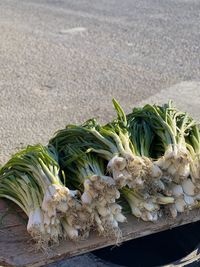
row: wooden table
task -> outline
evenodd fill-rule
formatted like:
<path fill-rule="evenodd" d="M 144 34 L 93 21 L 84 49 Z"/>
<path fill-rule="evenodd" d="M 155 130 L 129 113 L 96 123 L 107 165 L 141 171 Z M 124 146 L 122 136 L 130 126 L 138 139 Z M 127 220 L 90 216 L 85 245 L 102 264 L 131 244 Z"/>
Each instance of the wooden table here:
<path fill-rule="evenodd" d="M 0 200 L 0 266 L 32 266 L 30 267 L 41 266 L 55 261 L 65 257 L 69 257 L 91 251 L 100 248 L 115 244 L 116 240 L 108 239 L 104 237 L 100 237 L 95 233 L 91 233 L 90 238 L 87 240 L 76 243 L 68 241 L 61 241 L 60 245 L 55 247 L 46 255 L 41 252 L 35 251 L 34 246 L 26 230 L 26 218 L 22 211 L 15 205 L 8 201 Z M 200 220 L 200 209 L 198 210 L 194 210 L 186 214 L 186 213 L 179 215 L 176 219 L 162 218 L 159 222 L 155 223 L 139 221 L 132 216 L 128 216 L 128 222 L 121 225 L 123 237 L 123 241 L 126 241 L 175 227 Z"/>

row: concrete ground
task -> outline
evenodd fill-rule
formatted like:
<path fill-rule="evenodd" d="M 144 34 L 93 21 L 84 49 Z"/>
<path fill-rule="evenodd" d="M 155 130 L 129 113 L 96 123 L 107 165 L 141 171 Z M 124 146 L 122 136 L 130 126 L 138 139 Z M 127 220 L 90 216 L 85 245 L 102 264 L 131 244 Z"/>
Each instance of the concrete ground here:
<path fill-rule="evenodd" d="M 0 142 L 0 162 L 4 163 L 12 153 L 27 145 L 39 142 L 46 143 L 55 131 L 69 123 L 81 122 L 91 117 L 99 117 L 101 121 L 107 121 L 113 117 L 114 113 L 111 103 L 112 96 L 117 98 L 127 113 L 136 104 L 150 100 L 154 102 L 160 101 L 164 102 L 171 98 L 181 107 L 191 112 L 198 118 L 200 98 L 200 39 L 200 2 L 196 0 L 167 0 L 163 1 L 147 0 L 130 0 L 124 1 L 116 0 L 104 1 L 75 0 L 0 0 Z M 89 265 L 85 256 L 57 264 L 57 266 L 77 266 L 77 262 L 82 266 L 101 266 L 93 262 Z"/>

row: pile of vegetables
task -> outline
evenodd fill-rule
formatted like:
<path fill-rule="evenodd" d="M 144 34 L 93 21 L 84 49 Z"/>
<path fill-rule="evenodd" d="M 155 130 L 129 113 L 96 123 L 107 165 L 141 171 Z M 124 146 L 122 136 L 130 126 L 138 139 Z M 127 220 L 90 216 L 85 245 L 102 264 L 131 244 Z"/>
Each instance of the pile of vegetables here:
<path fill-rule="evenodd" d="M 178 110 L 170 102 L 162 106 L 154 105 L 146 105 L 140 108 L 134 108 L 130 114 L 126 115 L 117 101 L 113 99 L 113 104 L 117 114 L 116 118 L 111 122 L 103 126 L 95 119 L 91 119 L 80 125 L 67 125 L 64 129 L 57 131 L 46 146 L 40 145 L 29 146 L 12 157 L 0 170 L 0 197 L 9 199 L 18 205 L 28 216 L 27 230 L 39 247 L 45 249 L 49 246 L 57 243 L 64 238 L 75 240 L 86 239 L 92 231 L 96 231 L 101 235 L 115 237 L 118 241 L 121 236 L 120 224 L 127 222 L 127 212 L 142 220 L 156 222 L 163 216 L 170 216 L 174 218 L 180 213 L 197 207 L 200 199 L 200 136 L 199 127 L 196 121 L 186 113 Z"/>

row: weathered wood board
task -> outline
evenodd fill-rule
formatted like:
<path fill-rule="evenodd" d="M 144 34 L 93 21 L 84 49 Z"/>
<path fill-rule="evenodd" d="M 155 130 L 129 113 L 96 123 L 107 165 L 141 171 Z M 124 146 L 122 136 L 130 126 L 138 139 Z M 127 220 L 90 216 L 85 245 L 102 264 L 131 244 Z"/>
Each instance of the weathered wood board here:
<path fill-rule="evenodd" d="M 22 211 L 14 205 L 7 201 L 0 200 L 0 266 L 35 266 L 42 266 L 44 265 L 65 257 L 69 257 L 80 254 L 110 245 L 114 245 L 117 241 L 102 237 L 99 237 L 96 233 L 92 233 L 89 239 L 87 240 L 76 243 L 68 241 L 62 241 L 59 246 L 54 247 L 46 256 L 44 253 L 35 251 L 34 246 L 26 230 L 26 220 Z M 181 214 L 174 220 L 167 218 L 162 218 L 158 223 L 154 223 L 139 221 L 132 216 L 128 216 L 128 222 L 121 225 L 123 237 L 123 241 L 133 239 L 182 225 L 200 220 L 200 210 L 194 210 L 186 214 Z"/>

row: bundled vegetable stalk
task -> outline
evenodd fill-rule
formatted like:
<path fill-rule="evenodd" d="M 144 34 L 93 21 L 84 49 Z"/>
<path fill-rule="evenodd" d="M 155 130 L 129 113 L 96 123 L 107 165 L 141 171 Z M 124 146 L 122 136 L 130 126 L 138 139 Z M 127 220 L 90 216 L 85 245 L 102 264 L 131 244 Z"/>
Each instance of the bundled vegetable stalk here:
<path fill-rule="evenodd" d="M 131 143 L 130 128 L 123 110 L 115 100 L 113 100 L 114 105 L 118 115 L 118 118 L 111 123 L 104 126 L 100 126 L 96 124 L 86 125 L 88 131 L 95 136 L 110 148 L 109 153 L 112 152 L 111 156 L 107 157 L 107 154 L 103 150 L 91 149 L 91 151 L 101 154 L 109 161 L 107 167 L 116 182 L 118 188 L 122 188 L 121 193 L 131 206 L 132 214 L 144 220 L 154 221 L 158 219 L 160 204 L 166 204 L 173 203 L 174 199 L 171 197 L 166 197 L 159 192 L 158 194 L 152 195 L 155 185 L 161 183 L 160 179 L 162 175 L 162 172 L 158 166 L 154 164 L 152 160 L 140 153 L 137 149 L 136 140 L 132 139 Z M 148 148 L 143 145 L 143 148 L 147 150 Z M 132 136 L 138 133 L 132 132 Z"/>
<path fill-rule="evenodd" d="M 54 151 L 48 149 L 40 145 L 26 147 L 28 148 L 15 155 L 11 159 L 1 170 L 1 187 L 5 184 L 10 185 L 9 189 L 1 194 L 1 196 L 10 199 L 18 204 L 20 203 L 29 218 L 27 229 L 33 238 L 44 244 L 59 242 L 59 239 L 65 236 L 71 239 L 76 239 L 82 226 L 80 220 L 78 225 L 71 223 L 71 217 L 77 218 L 76 210 L 82 208 L 76 197 L 78 193 L 77 191 L 73 191 L 64 186 L 59 177 L 59 165 L 55 159 L 56 155 Z M 24 186 L 20 190 L 20 183 Z M 3 190 L 7 189 L 5 185 L 2 189 Z"/>
<path fill-rule="evenodd" d="M 162 173 L 158 166 L 155 165 L 150 156 L 152 143 L 154 138 L 154 134 L 152 130 L 146 122 L 141 118 L 135 117 L 134 112 L 127 115 L 127 120 L 128 130 L 132 144 L 134 144 L 135 150 L 137 154 L 145 163 L 146 168 L 146 172 L 143 181 L 143 187 L 137 187 L 132 189 L 124 188 L 121 191 L 123 196 L 127 201 L 130 205 L 132 214 L 139 218 L 141 218 L 145 221 L 157 221 L 160 216 L 162 216 L 162 213 L 160 209 L 160 205 L 165 205 L 170 204 L 174 202 L 174 198 L 166 195 L 164 183 L 161 181 Z M 159 175 L 152 175 L 152 173 L 159 173 Z"/>
<path fill-rule="evenodd" d="M 144 178 L 144 182 L 146 193 L 155 194 L 158 192 L 162 192 L 166 193 L 165 191 L 165 187 L 162 181 L 161 182 L 161 178 L 163 174 L 160 168 L 156 165 L 154 161 L 152 160 L 151 155 L 153 144 L 153 142 L 155 135 L 152 129 L 149 125 L 142 117 L 138 117 L 135 114 L 136 109 L 134 109 L 133 112 L 127 115 L 127 122 L 128 130 L 132 144 L 134 144 L 137 155 L 140 156 L 145 163 L 147 171 L 146 170 L 146 175 Z"/>
<path fill-rule="evenodd" d="M 53 240 L 57 239 L 57 235 L 61 232 L 56 231 L 56 237 L 52 232 L 51 237 L 44 227 L 44 216 L 43 212 L 41 208 L 43 196 L 41 190 L 29 174 L 24 174 L 23 172 L 7 169 L 5 174 L 1 174 L 0 181 L 0 197 L 6 198 L 12 201 L 18 205 L 25 213 L 29 217 L 27 228 L 27 230 L 35 241 L 37 242 L 39 247 L 43 247 L 48 243 L 50 239 Z"/>
<path fill-rule="evenodd" d="M 145 221 L 157 221 L 161 214 L 160 211 L 160 207 L 158 203 L 157 204 L 157 199 L 152 197 L 152 196 L 145 197 L 144 195 L 137 191 L 133 189 L 130 189 L 126 187 L 124 187 L 121 191 L 122 194 L 124 198 L 125 198 L 129 205 L 131 210 L 131 213 L 138 218 L 140 218 Z"/>
<path fill-rule="evenodd" d="M 183 187 L 185 193 L 190 196 L 190 199 L 192 203 L 192 207 L 195 206 L 200 199 L 200 135 L 199 126 L 196 124 L 191 127 L 191 128 L 188 135 L 186 137 L 186 144 L 191 156 L 190 169 L 190 178 L 192 178 L 184 182 Z"/>
<path fill-rule="evenodd" d="M 87 229 L 93 228 L 97 229 L 100 234 L 109 235 L 113 235 L 119 236 L 120 232 L 118 222 L 125 222 L 126 219 L 120 210 L 122 210 L 121 206 L 114 202 L 120 197 L 120 194 L 116 187 L 115 181 L 110 177 L 104 174 L 105 167 L 104 164 L 104 160 L 93 153 L 88 152 L 84 152 L 82 140 L 76 131 L 84 133 L 84 129 L 77 127 L 68 126 L 65 130 L 65 145 L 64 140 L 59 134 L 52 142 L 57 144 L 57 148 L 60 156 L 60 163 L 63 169 L 72 176 L 71 182 L 74 186 L 76 188 L 82 192 L 81 200 L 84 207 L 90 214 L 90 220 L 87 221 L 88 224 Z M 62 148 L 59 148 L 59 143 L 62 142 Z"/>
<path fill-rule="evenodd" d="M 64 158 L 66 149 L 69 144 L 73 144 L 73 147 L 76 143 L 76 146 L 86 153 L 92 153 L 97 155 L 98 159 L 103 158 L 108 162 L 108 170 L 112 173 L 111 168 L 115 173 L 115 170 L 121 170 L 125 169 L 126 163 L 126 159 L 120 156 L 120 150 L 122 145 L 121 141 L 116 133 L 113 134 L 115 139 L 108 134 L 112 134 L 112 132 L 109 132 L 100 125 L 99 125 L 95 119 L 90 119 L 80 126 L 73 125 L 69 125 L 64 129 L 58 131 L 54 137 L 50 140 L 49 144 L 54 146 L 58 153 L 60 160 L 60 164 L 64 166 L 63 158 Z M 115 177 L 116 187 L 119 188 L 126 184 L 125 179 L 129 177 L 120 176 L 122 177 Z M 126 176 L 129 173 L 125 172 Z"/>
<path fill-rule="evenodd" d="M 186 137 L 186 145 L 190 153 L 191 158 L 190 167 L 190 175 L 193 183 L 195 184 L 196 190 L 197 191 L 199 192 L 200 186 L 200 135 L 199 128 L 197 124 L 195 124 L 195 125 L 191 127 L 191 129 Z"/>
<path fill-rule="evenodd" d="M 87 130 L 91 133 L 101 142 L 107 147 L 103 150 L 104 149 L 91 149 L 91 151 L 101 154 L 104 157 L 109 161 L 107 167 L 117 184 L 118 188 L 122 188 L 127 185 L 130 188 L 141 188 L 145 187 L 145 179 L 150 177 L 153 179 L 159 179 L 162 174 L 161 170 L 150 160 L 146 157 L 141 157 L 137 150 L 137 148 L 134 143 L 131 142 L 129 135 L 126 116 L 124 112 L 117 102 L 117 101 L 113 99 L 113 103 L 118 115 L 118 119 L 115 119 L 113 122 L 103 126 L 94 123 L 92 124 L 86 125 Z"/>
<path fill-rule="evenodd" d="M 156 137 L 157 145 L 154 153 L 158 158 L 155 164 L 160 167 L 163 172 L 162 179 L 161 179 L 164 185 L 163 191 L 166 195 L 174 197 L 176 203 L 169 205 L 169 209 L 172 216 L 176 217 L 178 212 L 182 212 L 195 206 L 196 202 L 194 198 L 194 185 L 189 177 L 190 173 L 190 168 L 192 159 L 186 143 L 186 137 L 189 133 L 191 127 L 195 125 L 194 120 L 185 113 L 179 111 L 173 107 L 171 102 L 163 106 L 147 105 L 142 108 L 134 109 L 133 112 L 135 117 L 142 118 L 149 126 L 153 130 Z"/>

